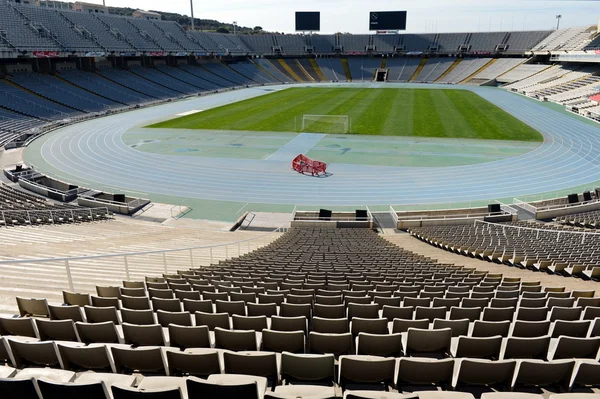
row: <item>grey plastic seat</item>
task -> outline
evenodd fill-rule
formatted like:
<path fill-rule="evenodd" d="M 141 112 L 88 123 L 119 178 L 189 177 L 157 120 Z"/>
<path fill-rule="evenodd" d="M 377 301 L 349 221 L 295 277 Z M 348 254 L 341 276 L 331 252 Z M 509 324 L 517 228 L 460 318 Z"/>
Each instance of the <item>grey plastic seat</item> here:
<path fill-rule="evenodd" d="M 469 308 L 459 307 L 452 307 L 448 318 L 451 320 L 456 320 L 467 319 L 471 322 L 473 322 L 480 319 L 482 311 L 482 308 L 476 307 Z"/>
<path fill-rule="evenodd" d="M 226 374 L 250 375 L 267 378 L 275 387 L 279 381 L 278 373 L 277 360 L 275 353 L 271 352 L 246 352 L 242 351 L 237 353 L 229 352 L 224 352 L 224 369 Z"/>
<path fill-rule="evenodd" d="M 332 354 L 338 356 L 352 353 L 353 341 L 352 333 L 338 334 L 325 334 L 314 332 L 310 332 L 309 337 L 309 352 L 315 354 Z"/>
<path fill-rule="evenodd" d="M 511 337 L 506 340 L 506 344 L 503 355 L 503 359 L 546 359 L 547 357 L 551 338 L 547 335 L 542 337 L 532 338 L 527 338 Z"/>
<path fill-rule="evenodd" d="M 305 334 L 308 334 L 308 325 L 306 316 L 289 317 L 277 316 L 272 316 L 271 319 L 271 324 L 270 329 L 276 331 L 304 331 Z"/>
<path fill-rule="evenodd" d="M 517 363 L 515 360 L 493 361 L 481 359 L 462 359 L 460 363 L 460 368 L 455 379 L 455 386 L 460 387 L 485 386 L 491 387 L 496 386 L 503 390 L 509 391 L 512 385 L 512 380 Z"/>
<path fill-rule="evenodd" d="M 184 326 L 192 326 L 192 321 L 190 313 L 186 311 L 182 312 L 172 312 L 168 311 L 158 310 L 156 313 L 157 320 L 159 324 L 163 327 L 167 327 L 172 324 Z"/>
<path fill-rule="evenodd" d="M 80 306 L 74 305 L 68 305 L 58 306 L 48 305 L 50 316 L 50 320 L 71 320 L 74 322 L 80 321 L 84 321 L 82 312 Z"/>
<path fill-rule="evenodd" d="M 222 368 L 218 351 L 214 349 L 205 348 L 180 352 L 174 351 L 167 351 L 166 353 L 169 375 L 174 376 L 193 376 L 205 378 L 212 374 L 221 374 Z"/>
<path fill-rule="evenodd" d="M 262 350 L 264 351 L 296 353 L 305 353 L 305 336 L 303 331 L 295 331 L 289 332 L 268 330 L 266 329 L 262 331 Z"/>
<path fill-rule="evenodd" d="M 560 336 L 565 336 L 583 338 L 587 337 L 591 324 L 591 320 L 581 320 L 573 321 L 558 320 L 554 324 L 552 331 L 552 338 L 557 338 Z"/>
<path fill-rule="evenodd" d="M 267 320 L 267 316 L 246 316 L 232 315 L 232 325 L 233 329 L 240 330 L 253 330 L 259 332 L 264 329 L 268 328 Z"/>
<path fill-rule="evenodd" d="M 339 383 L 344 391 L 348 383 L 351 383 L 363 385 L 368 384 L 382 385 L 386 388 L 394 384 L 394 379 L 396 363 L 395 359 L 375 356 L 369 356 L 350 355 L 346 356 L 340 356 L 339 363 Z"/>
<path fill-rule="evenodd" d="M 440 360 L 425 358 L 414 358 L 400 358 L 398 362 L 398 370 L 396 384 L 398 391 L 403 390 L 403 386 L 408 385 L 429 385 L 433 387 L 439 386 L 446 387 L 451 386 L 455 363 L 455 359 L 444 359 Z"/>
<path fill-rule="evenodd" d="M 452 330 L 448 328 L 437 330 L 429 330 L 409 328 L 406 335 L 406 341 L 404 347 L 406 355 L 409 356 L 426 354 L 431 355 L 435 354 L 442 357 L 450 354 Z"/>
<path fill-rule="evenodd" d="M 431 324 L 436 319 L 446 319 L 446 308 L 442 306 L 443 307 L 423 307 L 417 306 L 415 312 L 415 319 L 427 319 Z"/>
<path fill-rule="evenodd" d="M 187 299 L 183 299 L 183 307 L 184 311 L 190 312 L 190 314 L 194 314 L 196 312 L 209 313 L 213 313 L 213 306 L 212 301 L 208 300 L 194 300 L 185 298 Z"/>
<path fill-rule="evenodd" d="M 116 325 L 120 324 L 120 322 L 116 308 L 112 306 L 106 307 L 84 306 L 84 312 L 88 323 L 95 323 L 112 322 Z"/>
<path fill-rule="evenodd" d="M 574 358 L 581 359 L 598 359 L 600 351 L 600 337 L 583 338 L 560 336 L 557 341 L 550 351 L 548 358 L 549 360 L 560 359 L 570 359 Z"/>
<path fill-rule="evenodd" d="M 353 336 L 357 337 L 359 333 L 382 334 L 388 334 L 388 320 L 383 318 L 373 319 L 369 319 L 354 317 L 351 321 L 350 329 Z"/>
<path fill-rule="evenodd" d="M 389 322 L 393 322 L 394 319 L 401 319 L 412 320 L 413 318 L 414 308 L 410 307 L 402 307 L 398 306 L 398 307 L 389 306 L 385 305 L 382 310 L 382 318 L 387 318 Z"/>
<path fill-rule="evenodd" d="M 333 354 L 308 354 L 304 355 L 292 354 L 288 352 L 283 352 L 281 358 L 281 378 L 288 383 L 293 383 L 297 382 L 306 383 L 323 383 L 329 385 L 333 385 L 334 379 L 335 358 Z"/>
<path fill-rule="evenodd" d="M 10 335 L 37 338 L 36 328 L 35 327 L 33 318 L 18 318 L 0 317 L 0 336 L 8 336 Z"/>
<path fill-rule="evenodd" d="M 125 343 L 136 346 L 167 346 L 163 332 L 163 328 L 160 324 L 148 325 L 135 325 L 124 322 L 122 326 Z"/>
<path fill-rule="evenodd" d="M 218 327 L 214 328 L 215 338 L 215 348 L 221 349 L 225 349 L 233 351 L 254 351 L 258 350 L 256 339 L 256 332 L 252 330 L 228 330 Z"/>
<path fill-rule="evenodd" d="M 48 303 L 46 299 L 26 298 L 16 296 L 16 300 L 20 316 L 23 317 L 29 316 L 48 317 L 50 316 L 48 307 Z"/>
<path fill-rule="evenodd" d="M 388 334 L 384 335 L 376 334 L 360 333 L 357 338 L 357 354 L 362 355 L 386 357 L 397 357 L 401 356 L 403 351 L 402 344 L 402 335 L 398 333 L 396 334 Z"/>
<path fill-rule="evenodd" d="M 29 366 L 36 366 L 60 368 L 60 364 L 59 355 L 56 348 L 55 343 L 51 341 L 35 342 L 20 341 L 10 338 L 4 338 L 13 354 L 14 363 L 13 366 L 20 369 Z"/>
<path fill-rule="evenodd" d="M 122 322 L 125 323 L 140 325 L 152 325 L 156 323 L 155 319 L 155 315 L 153 311 L 149 309 L 143 310 L 135 310 L 123 308 L 120 313 L 121 314 Z"/>
<path fill-rule="evenodd" d="M 502 345 L 502 336 L 482 337 L 472 337 L 460 336 L 457 340 L 456 348 L 453 348 L 452 352 L 452 356 L 456 358 L 474 358 L 493 359 L 491 360 L 499 359 Z"/>
<path fill-rule="evenodd" d="M 551 323 L 550 321 L 522 321 L 518 320 L 513 323 L 513 328 L 511 336 L 516 337 L 532 338 L 535 337 L 545 336 L 549 334 Z"/>
<path fill-rule="evenodd" d="M 452 337 L 458 337 L 462 335 L 468 335 L 470 323 L 468 319 L 456 320 L 434 319 L 432 328 L 435 330 L 440 329 L 450 328 L 452 331 Z"/>
<path fill-rule="evenodd" d="M 230 321 L 228 313 L 205 313 L 196 311 L 194 317 L 195 315 L 195 324 L 198 326 L 206 326 L 212 331 L 217 327 L 226 329 L 230 329 Z"/>
<path fill-rule="evenodd" d="M 107 348 L 105 345 L 100 345 L 94 344 L 85 346 L 71 345 L 66 345 L 61 343 L 57 343 L 57 347 L 61 358 L 64 369 L 78 372 L 79 371 L 85 371 L 106 372 L 111 373 L 115 371 Z"/>
<path fill-rule="evenodd" d="M 121 298 L 122 307 L 133 310 L 152 310 L 150 299 L 144 296 L 130 296 L 122 295 Z"/>
<path fill-rule="evenodd" d="M 564 390 L 568 387 L 575 364 L 575 360 L 558 360 L 549 362 L 545 362 L 540 360 L 523 360 L 518 362 L 517 370 L 513 380 L 513 386 L 537 386 L 537 387 L 554 385 L 561 386 Z"/>
<path fill-rule="evenodd" d="M 329 333 L 338 334 L 350 332 L 349 321 L 345 318 L 339 318 L 333 319 L 317 317 L 313 317 L 312 322 L 312 331 L 320 333 Z"/>
<path fill-rule="evenodd" d="M 420 320 L 402 319 L 394 319 L 392 326 L 392 333 L 403 333 L 408 331 L 408 329 L 413 328 L 424 329 L 428 329 L 429 325 L 429 320 L 425 319 Z"/>
<path fill-rule="evenodd" d="M 509 332 L 511 325 L 511 321 L 500 321 L 496 322 L 490 321 L 482 321 L 478 320 L 473 323 L 472 337 L 490 337 L 498 335 L 504 337 L 508 337 Z"/>
<path fill-rule="evenodd" d="M 145 374 L 151 374 L 166 375 L 167 371 L 163 354 L 161 348 L 147 348 L 142 347 L 133 349 L 119 346 L 112 346 L 110 348 L 115 367 L 116 373 L 133 372 L 139 372 Z"/>
<path fill-rule="evenodd" d="M 111 321 L 100 323 L 86 323 L 78 322 L 74 324 L 81 342 L 88 344 L 95 343 L 118 344 L 121 340 L 115 324 Z"/>

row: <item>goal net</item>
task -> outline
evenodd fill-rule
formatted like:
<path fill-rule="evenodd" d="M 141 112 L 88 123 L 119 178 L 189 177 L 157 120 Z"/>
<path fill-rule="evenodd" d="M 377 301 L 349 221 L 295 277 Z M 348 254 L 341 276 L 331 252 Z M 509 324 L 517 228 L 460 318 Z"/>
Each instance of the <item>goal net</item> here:
<path fill-rule="evenodd" d="M 347 115 L 310 115 L 306 114 L 302 116 L 300 131 L 303 132 L 326 133 L 349 133 L 351 129 L 351 118 Z"/>

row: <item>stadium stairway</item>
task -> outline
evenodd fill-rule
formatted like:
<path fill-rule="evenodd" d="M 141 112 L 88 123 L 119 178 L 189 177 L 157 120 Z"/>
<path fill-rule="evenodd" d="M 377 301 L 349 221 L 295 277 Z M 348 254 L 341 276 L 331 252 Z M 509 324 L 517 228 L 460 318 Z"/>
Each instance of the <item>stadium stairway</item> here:
<path fill-rule="evenodd" d="M 382 60 L 381 67 L 379 68 L 383 69 L 381 70 L 386 69 L 387 63 L 387 58 L 382 58 Z"/>
<path fill-rule="evenodd" d="M 423 58 L 420 63 L 419 65 L 409 80 L 409 82 L 412 82 L 417 79 L 428 60 L 427 58 Z"/>
<path fill-rule="evenodd" d="M 320 69 L 315 59 L 314 58 L 310 58 L 309 61 L 311 66 L 315 73 L 317 78 L 321 81 L 327 81 L 327 79 Z"/>
<path fill-rule="evenodd" d="M 288 75 L 292 77 L 295 81 L 299 82 L 303 81 L 299 75 L 286 63 L 284 59 L 278 59 L 278 61 L 280 65 L 285 71 Z"/>
<path fill-rule="evenodd" d="M 434 83 L 437 83 L 449 74 L 461 63 L 462 59 L 463 58 L 457 58 L 451 66 L 434 81 Z"/>
<path fill-rule="evenodd" d="M 346 58 L 342 58 L 341 61 L 347 81 L 352 81 L 352 77 L 349 66 L 348 61 Z"/>
<path fill-rule="evenodd" d="M 204 229 L 178 225 L 165 225 L 122 218 L 113 221 L 79 224 L 6 228 L 0 229 L 0 260 L 54 258 L 137 252 L 217 245 L 266 236 L 264 231 L 238 231 L 234 232 Z M 54 302 L 62 302 L 61 290 L 70 290 L 63 260 L 46 263 L 35 263 L 3 264 L 0 279 L 0 313 L 15 313 L 14 296 L 45 297 Z M 123 257 L 116 257 L 69 261 L 75 292 L 95 293 L 95 285 L 121 285 L 126 276 Z M 228 247 L 227 254 L 225 247 L 194 251 L 194 267 L 207 266 L 211 263 L 210 258 L 212 252 L 213 264 L 227 256 L 237 256 L 238 251 L 244 254 L 279 237 L 280 233 L 274 233 L 266 238 Z M 161 275 L 166 272 L 163 261 L 163 254 L 128 257 L 128 266 L 131 280 L 138 280 L 146 275 Z M 168 272 L 189 269 L 191 264 L 189 251 L 165 253 L 168 264 Z"/>
<path fill-rule="evenodd" d="M 472 78 L 476 76 L 483 71 L 493 64 L 497 61 L 497 58 L 494 58 L 491 60 L 472 74 L 458 84 L 467 84 Z"/>
<path fill-rule="evenodd" d="M 296 68 L 299 70 L 295 72 L 298 73 L 298 71 L 305 77 L 307 81 L 312 82 L 316 81 L 317 79 L 313 76 L 317 74 L 314 71 L 310 71 L 311 67 L 310 64 L 306 63 L 304 59 L 302 63 L 300 59 L 295 59 L 290 61 L 292 69 Z M 313 74 L 309 73 L 313 72 Z"/>

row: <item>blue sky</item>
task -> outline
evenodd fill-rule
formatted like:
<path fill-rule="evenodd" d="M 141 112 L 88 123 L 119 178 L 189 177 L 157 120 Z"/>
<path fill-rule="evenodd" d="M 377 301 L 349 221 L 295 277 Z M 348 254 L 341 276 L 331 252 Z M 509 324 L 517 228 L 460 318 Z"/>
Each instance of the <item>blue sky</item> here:
<path fill-rule="evenodd" d="M 294 32 L 294 11 L 321 11 L 321 29 L 323 33 L 347 32 L 356 33 L 368 33 L 368 11 L 408 10 L 407 32 L 412 33 L 435 32 L 452 32 L 502 30 L 533 30 L 550 29 L 556 26 L 556 14 L 562 14 L 561 27 L 570 27 L 598 23 L 600 16 L 600 1 L 596 0 L 435 0 L 379 0 L 375 2 L 364 0 L 226 0 L 215 1 L 193 0 L 196 17 L 215 19 L 226 22 L 237 21 L 239 25 L 252 26 L 259 25 L 268 30 L 275 31 Z M 107 6 L 126 6 L 134 8 L 151 9 L 189 14 L 189 0 L 106 0 Z M 84 0 L 101 4 L 102 0 Z"/>

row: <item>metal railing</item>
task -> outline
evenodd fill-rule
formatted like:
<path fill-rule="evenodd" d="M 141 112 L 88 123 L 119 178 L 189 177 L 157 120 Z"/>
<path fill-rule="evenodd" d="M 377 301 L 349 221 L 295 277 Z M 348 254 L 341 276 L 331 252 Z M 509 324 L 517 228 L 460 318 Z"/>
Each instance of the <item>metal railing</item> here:
<path fill-rule="evenodd" d="M 102 219 L 113 218 L 107 208 L 100 207 L 98 208 L 80 208 L 45 210 L 6 210 L 0 211 L 1 222 L 5 225 L 12 225 L 14 221 L 23 221 L 27 224 L 33 224 L 52 223 L 50 224 L 61 223 L 66 218 L 70 222 L 75 222 L 79 221 L 81 217 L 85 216 L 85 218 L 89 217 L 89 220 L 99 220 L 98 215 L 102 213 Z M 46 221 L 39 217 L 47 215 Z M 23 224 L 22 222 L 17 224 Z"/>
<path fill-rule="evenodd" d="M 475 220 L 474 223 L 475 227 L 479 223 L 488 228 L 488 231 L 492 231 L 492 227 L 502 230 L 502 233 L 505 237 L 507 229 L 517 230 L 517 236 L 521 236 L 521 231 L 532 231 L 536 233 L 536 239 L 540 239 L 540 234 L 547 234 L 552 235 L 557 234 L 556 242 L 560 241 L 561 236 L 570 235 L 582 236 L 581 244 L 583 244 L 588 236 L 600 236 L 600 232 L 579 231 L 573 230 L 566 230 L 558 229 L 554 230 L 550 229 L 541 229 L 529 227 L 501 224 L 479 220 Z"/>
<path fill-rule="evenodd" d="M 287 231 L 287 228 L 280 227 L 270 232 L 256 237 L 228 243 L 172 249 L 81 256 L 6 260 L 0 261 L 0 267 L 3 271 L 0 280 L 4 286 L 13 285 L 15 280 L 28 285 L 30 281 L 42 282 L 45 287 L 52 287 L 56 290 L 67 290 L 81 292 L 93 292 L 96 285 L 121 285 L 122 281 L 143 280 L 145 276 L 177 273 L 178 270 L 198 269 L 249 253 L 271 243 L 277 234 Z"/>

